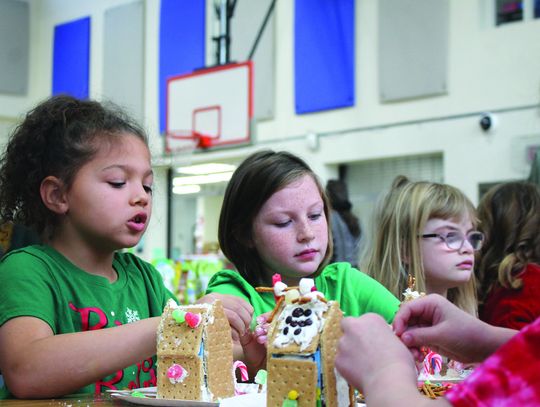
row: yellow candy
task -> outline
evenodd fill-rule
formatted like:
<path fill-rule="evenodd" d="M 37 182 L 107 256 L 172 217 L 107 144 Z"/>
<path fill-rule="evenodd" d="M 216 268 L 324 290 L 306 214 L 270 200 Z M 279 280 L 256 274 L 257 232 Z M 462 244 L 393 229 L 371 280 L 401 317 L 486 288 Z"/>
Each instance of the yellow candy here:
<path fill-rule="evenodd" d="M 288 392 L 288 398 L 291 400 L 296 400 L 298 397 L 298 392 L 296 390 L 292 390 Z"/>
<path fill-rule="evenodd" d="M 299 291 L 295 289 L 291 289 L 293 290 L 286 291 L 285 294 L 285 302 L 288 304 L 292 304 L 293 302 L 293 300 L 298 299 L 300 296 Z"/>

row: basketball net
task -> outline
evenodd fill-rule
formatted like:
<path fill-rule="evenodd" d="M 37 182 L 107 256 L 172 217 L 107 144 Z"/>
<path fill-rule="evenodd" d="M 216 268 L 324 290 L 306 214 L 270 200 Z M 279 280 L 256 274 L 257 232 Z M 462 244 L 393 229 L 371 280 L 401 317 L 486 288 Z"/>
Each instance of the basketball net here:
<path fill-rule="evenodd" d="M 183 132 L 170 132 L 165 134 L 165 153 L 172 156 L 187 155 L 191 156 L 197 148 L 198 149 L 205 150 L 211 147 L 215 138 L 196 131 L 187 131 Z"/>

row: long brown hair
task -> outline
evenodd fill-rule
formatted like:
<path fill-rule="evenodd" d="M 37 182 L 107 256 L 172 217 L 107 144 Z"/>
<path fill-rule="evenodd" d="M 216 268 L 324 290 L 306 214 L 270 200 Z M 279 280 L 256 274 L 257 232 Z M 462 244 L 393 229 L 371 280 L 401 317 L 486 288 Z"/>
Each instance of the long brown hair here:
<path fill-rule="evenodd" d="M 316 184 L 324 203 L 324 211 L 327 221 L 329 220 L 329 203 L 321 184 L 314 172 L 302 159 L 288 152 L 275 152 L 271 150 L 264 150 L 255 153 L 246 158 L 236 170 L 227 186 L 219 220 L 218 238 L 220 246 L 225 256 L 232 262 L 244 279 L 254 286 L 264 283 L 265 272 L 260 255 L 251 243 L 253 222 L 264 203 L 275 193 L 305 175 L 311 176 Z M 314 276 L 316 277 L 328 262 L 332 254 L 332 243 L 331 228 L 328 226 L 328 244 L 324 258 Z"/>
<path fill-rule="evenodd" d="M 481 302 L 485 299 L 490 290 L 496 285 L 512 289 L 519 289 L 522 285 L 522 280 L 519 275 L 528 263 L 540 263 L 540 189 L 537 185 L 526 182 L 510 182 L 495 186 L 486 193 L 479 204 L 478 211 L 480 222 L 479 229 L 485 234 L 485 240 L 479 256 L 476 273 L 478 281 L 478 296 Z"/>

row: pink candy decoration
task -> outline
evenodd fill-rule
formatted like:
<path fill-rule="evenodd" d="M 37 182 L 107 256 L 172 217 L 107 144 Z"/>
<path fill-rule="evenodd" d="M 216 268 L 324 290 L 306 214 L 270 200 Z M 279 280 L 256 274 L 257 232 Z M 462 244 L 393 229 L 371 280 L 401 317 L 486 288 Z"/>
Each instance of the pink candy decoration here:
<path fill-rule="evenodd" d="M 236 389 L 236 384 L 238 383 L 236 380 L 236 370 L 240 368 L 241 380 L 243 382 L 248 381 L 249 377 L 247 367 L 242 361 L 235 361 L 233 364 L 233 375 L 235 378 L 235 395 L 240 395 L 245 393 Z"/>
<path fill-rule="evenodd" d="M 185 320 L 187 324 L 190 328 L 195 328 L 199 325 L 201 321 L 201 317 L 200 315 L 195 313 L 187 312 L 185 315 Z"/>
<path fill-rule="evenodd" d="M 438 354 L 432 351 L 430 351 L 424 359 L 423 364 L 423 370 L 426 375 L 430 374 L 432 375 L 436 374 L 440 372 L 442 367 L 442 357 Z"/>
<path fill-rule="evenodd" d="M 167 373 L 167 377 L 174 383 L 182 381 L 182 378 L 186 376 L 188 374 L 187 373 L 183 367 L 177 364 L 173 364 L 168 368 Z"/>
<path fill-rule="evenodd" d="M 272 275 L 272 286 L 276 286 L 274 285 L 277 284 L 275 283 L 283 281 L 281 279 L 281 275 L 277 273 L 276 273 Z M 278 301 L 278 297 L 274 294 L 274 298 L 276 302 Z"/>

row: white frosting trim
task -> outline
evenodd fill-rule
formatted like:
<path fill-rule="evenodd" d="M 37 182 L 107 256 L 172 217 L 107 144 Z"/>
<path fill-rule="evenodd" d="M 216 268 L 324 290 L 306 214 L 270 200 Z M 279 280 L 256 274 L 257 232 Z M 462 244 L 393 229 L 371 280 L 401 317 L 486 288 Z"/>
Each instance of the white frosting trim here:
<path fill-rule="evenodd" d="M 328 310 L 328 304 L 321 301 L 313 301 L 305 304 L 287 304 L 278 317 L 277 326 L 280 333 L 276 337 L 273 344 L 276 347 L 284 347 L 294 342 L 300 346 L 300 351 L 304 350 L 309 346 L 313 339 L 322 329 L 324 322 L 323 314 Z M 304 321 L 309 318 L 312 322 L 311 325 L 306 325 L 302 327 L 292 327 L 287 324 L 286 319 L 290 316 L 298 321 Z M 293 317 L 292 314 L 296 308 L 300 308 L 304 311 L 308 309 L 312 311 L 310 316 Z M 300 333 L 295 335 L 296 328 L 300 328 Z M 286 334 L 283 332 L 286 327 L 290 328 Z"/>
<path fill-rule="evenodd" d="M 347 407 L 350 405 L 349 390 L 349 386 L 346 380 L 340 375 L 338 371 L 334 368 L 334 372 L 336 380 L 337 402 L 338 407 Z"/>
<path fill-rule="evenodd" d="M 414 291 L 410 288 L 407 288 L 403 293 L 404 301 L 410 301 L 421 297 L 422 296 L 418 291 Z"/>

